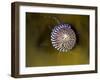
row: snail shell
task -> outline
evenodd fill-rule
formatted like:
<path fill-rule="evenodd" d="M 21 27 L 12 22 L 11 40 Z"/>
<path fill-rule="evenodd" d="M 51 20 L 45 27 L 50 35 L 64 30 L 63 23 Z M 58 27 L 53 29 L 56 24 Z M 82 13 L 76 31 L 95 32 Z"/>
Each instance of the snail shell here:
<path fill-rule="evenodd" d="M 55 26 L 51 33 L 51 42 L 54 48 L 55 48 L 59 51 L 62 52 L 66 52 L 70 50 L 75 46 L 76 42 L 76 35 L 74 31 L 71 27 L 71 25 L 67 24 L 60 24 L 56 26 Z"/>

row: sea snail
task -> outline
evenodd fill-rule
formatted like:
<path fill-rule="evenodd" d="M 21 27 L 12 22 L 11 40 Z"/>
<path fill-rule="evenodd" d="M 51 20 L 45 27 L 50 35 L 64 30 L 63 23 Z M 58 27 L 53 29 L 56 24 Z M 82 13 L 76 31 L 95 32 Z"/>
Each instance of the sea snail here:
<path fill-rule="evenodd" d="M 69 24 L 59 24 L 55 26 L 53 30 L 52 28 L 51 36 L 51 40 L 52 46 L 56 49 L 61 52 L 67 52 L 71 50 L 75 45 L 76 43 L 76 35 L 74 30 L 73 30 L 71 25 Z"/>

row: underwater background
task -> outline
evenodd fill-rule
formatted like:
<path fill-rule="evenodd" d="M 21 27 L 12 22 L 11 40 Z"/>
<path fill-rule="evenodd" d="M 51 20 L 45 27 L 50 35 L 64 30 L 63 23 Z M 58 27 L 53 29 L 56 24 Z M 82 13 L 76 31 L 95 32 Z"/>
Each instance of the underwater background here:
<path fill-rule="evenodd" d="M 53 66 L 70 65 L 76 65 L 89 64 L 89 16 L 87 15 L 78 15 L 60 14 L 42 13 L 31 13 L 27 12 L 26 15 L 26 67 L 34 67 L 49 66 Z M 75 47 L 71 50 L 67 52 L 60 52 L 55 49 L 52 45 L 51 40 L 51 34 L 52 30 L 55 26 L 59 24 L 56 20 L 53 19 L 53 17 L 57 17 L 55 18 L 59 19 L 60 23 L 66 23 L 71 24 L 74 29 L 75 29 L 77 37 L 77 41 Z"/>

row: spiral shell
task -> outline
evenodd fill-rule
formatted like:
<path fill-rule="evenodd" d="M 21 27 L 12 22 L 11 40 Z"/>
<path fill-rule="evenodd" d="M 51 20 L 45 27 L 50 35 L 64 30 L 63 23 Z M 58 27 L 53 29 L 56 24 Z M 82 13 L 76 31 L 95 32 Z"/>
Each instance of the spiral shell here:
<path fill-rule="evenodd" d="M 60 24 L 56 26 L 55 26 L 51 33 L 51 42 L 54 48 L 55 48 L 59 51 L 62 52 L 66 52 L 70 50 L 75 46 L 76 42 L 76 35 L 74 31 L 71 27 L 71 25 L 67 24 Z"/>

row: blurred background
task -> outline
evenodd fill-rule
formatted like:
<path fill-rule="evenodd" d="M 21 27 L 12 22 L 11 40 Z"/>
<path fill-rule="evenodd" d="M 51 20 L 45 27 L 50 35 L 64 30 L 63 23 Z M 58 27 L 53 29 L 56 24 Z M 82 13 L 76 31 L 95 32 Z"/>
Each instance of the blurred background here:
<path fill-rule="evenodd" d="M 87 15 L 77 15 L 61 14 L 37 13 L 26 13 L 26 67 L 47 66 L 53 66 L 70 65 L 76 65 L 89 64 L 89 16 Z M 54 18 L 55 16 L 58 20 L 59 18 L 60 23 L 66 23 L 71 24 L 73 29 L 75 30 L 77 38 L 77 41 L 75 47 L 71 50 L 67 52 L 60 52 L 58 51 L 52 46 L 50 38 L 52 29 L 57 25 L 60 24 Z"/>

